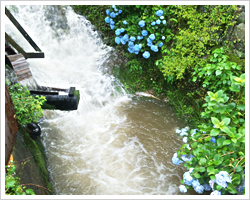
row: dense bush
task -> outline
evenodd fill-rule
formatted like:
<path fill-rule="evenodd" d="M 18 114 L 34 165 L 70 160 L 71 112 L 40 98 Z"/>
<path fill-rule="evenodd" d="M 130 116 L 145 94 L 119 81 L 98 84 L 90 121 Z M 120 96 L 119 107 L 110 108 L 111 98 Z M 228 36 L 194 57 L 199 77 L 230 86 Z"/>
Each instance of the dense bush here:
<path fill-rule="evenodd" d="M 34 122 L 38 122 L 38 121 L 43 115 L 43 111 L 41 107 L 42 105 L 46 100 L 44 96 L 40 96 L 33 97 L 30 93 L 27 87 L 22 86 L 19 82 L 11 86 L 9 82 L 5 83 L 9 86 L 8 89 L 15 108 L 16 116 L 15 116 L 19 125 L 23 126 L 28 123 Z"/>
<path fill-rule="evenodd" d="M 244 186 L 240 186 L 245 177 L 245 96 L 245 74 L 243 74 L 239 77 L 231 76 L 231 86 L 229 87 L 229 91 L 240 94 L 236 100 L 222 90 L 213 93 L 209 91 L 205 99 L 206 102 L 203 106 L 205 107 L 205 111 L 201 113 L 202 121 L 198 126 L 197 129 L 192 129 L 188 135 L 187 130 L 177 130 L 177 132 L 184 136 L 183 140 L 185 143 L 173 157 L 173 163 L 178 165 L 184 161 L 187 161 L 184 165 L 189 171 L 184 174 L 182 183 L 187 185 L 186 186 L 182 185 L 179 189 L 183 192 L 187 192 L 185 188 L 193 188 L 196 192 L 201 194 L 204 190 L 208 191 L 213 190 L 212 195 L 229 194 L 227 193 L 235 194 L 243 191 Z"/>

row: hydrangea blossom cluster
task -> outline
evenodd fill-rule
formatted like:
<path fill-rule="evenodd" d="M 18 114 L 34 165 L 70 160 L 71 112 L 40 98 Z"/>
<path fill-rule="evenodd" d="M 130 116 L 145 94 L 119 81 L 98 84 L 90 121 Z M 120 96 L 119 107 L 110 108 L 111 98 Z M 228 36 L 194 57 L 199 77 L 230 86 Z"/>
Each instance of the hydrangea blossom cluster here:
<path fill-rule="evenodd" d="M 147 41 L 147 45 L 153 52 L 157 52 L 160 50 L 157 48 L 161 48 L 163 46 L 163 42 L 161 41 L 156 41 L 156 36 L 153 34 L 149 34 L 145 27 L 146 27 L 146 24 L 144 20 L 140 20 L 138 24 L 139 27 L 144 29 L 142 30 L 141 31 L 141 35 L 133 36 L 129 37 L 125 32 L 126 32 L 126 27 L 124 28 L 119 28 L 115 30 L 115 33 L 117 37 L 115 38 L 115 42 L 118 44 L 124 44 L 122 45 L 128 44 L 128 50 L 131 54 L 132 53 L 138 54 L 141 50 L 142 49 L 142 45 L 139 41 L 144 39 Z M 120 14 L 122 13 L 122 10 L 117 9 L 115 5 L 112 5 L 112 8 L 106 10 L 106 14 L 108 15 L 105 19 L 106 23 L 110 24 L 110 27 L 113 31 L 115 28 L 115 23 L 114 19 Z M 153 26 L 161 24 L 166 24 L 166 20 L 164 18 L 163 14 L 163 10 L 157 10 L 156 12 L 156 16 L 160 17 L 157 20 L 150 23 L 152 27 Z M 146 59 L 149 58 L 151 54 L 147 51 L 143 51 L 145 52 L 141 55 Z M 127 21 L 123 19 L 122 23 L 125 25 L 128 25 Z M 160 36 L 161 40 L 165 40 L 165 36 Z M 126 35 L 122 36 L 123 32 Z"/>
<path fill-rule="evenodd" d="M 211 189 L 210 185 L 209 185 L 205 183 L 201 185 L 198 179 L 194 179 L 191 175 L 191 172 L 192 174 L 194 168 L 190 168 L 189 171 L 185 172 L 183 175 L 183 180 L 186 185 L 191 186 L 193 187 L 195 191 L 199 194 L 201 194 L 205 191 L 210 191 Z M 180 187 L 180 188 L 181 193 L 184 189 Z"/>

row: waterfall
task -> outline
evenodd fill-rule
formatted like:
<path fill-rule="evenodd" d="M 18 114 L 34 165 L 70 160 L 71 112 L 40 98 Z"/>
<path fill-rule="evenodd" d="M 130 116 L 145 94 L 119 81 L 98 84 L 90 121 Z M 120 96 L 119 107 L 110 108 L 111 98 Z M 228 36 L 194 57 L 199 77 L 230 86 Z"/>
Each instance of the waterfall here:
<path fill-rule="evenodd" d="M 155 99 L 143 98 L 126 93 L 121 83 L 109 72 L 111 68 L 120 66 L 121 62 L 114 49 L 102 43 L 98 33 L 86 18 L 75 13 L 70 6 L 30 6 L 23 6 L 7 6 L 14 16 L 46 55 L 44 59 L 27 59 L 34 78 L 39 85 L 44 86 L 60 88 L 76 87 L 80 92 L 80 102 L 76 111 L 44 110 L 44 118 L 41 122 L 42 132 L 42 140 L 44 144 L 47 158 L 48 168 L 56 194 L 65 195 L 75 194 L 80 195 L 172 195 L 181 194 L 178 188 L 184 172 L 182 167 L 173 165 L 171 159 L 173 155 L 182 144 L 182 139 L 175 134 L 175 129 L 183 125 L 177 118 L 166 104 Z M 29 45 L 12 24 L 6 19 L 5 30 L 27 51 L 33 51 Z"/>

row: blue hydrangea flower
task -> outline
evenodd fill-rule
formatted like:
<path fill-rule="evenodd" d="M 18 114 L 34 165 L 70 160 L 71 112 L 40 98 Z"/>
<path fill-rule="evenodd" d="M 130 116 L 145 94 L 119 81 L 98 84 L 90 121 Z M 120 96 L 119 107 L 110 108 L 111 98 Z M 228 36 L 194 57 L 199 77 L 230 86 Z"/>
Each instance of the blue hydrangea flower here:
<path fill-rule="evenodd" d="M 160 17 L 161 16 L 163 15 L 163 11 L 162 10 L 158 10 L 157 12 L 156 10 L 156 15 Z"/>
<path fill-rule="evenodd" d="M 185 131 L 188 131 L 184 128 L 182 129 L 181 130 L 180 136 L 184 136 L 184 135 L 188 136 L 188 133 Z"/>
<path fill-rule="evenodd" d="M 192 179 L 194 178 L 190 176 L 190 172 L 188 171 L 189 172 L 185 172 L 183 175 L 183 180 L 186 185 L 191 186 L 194 179 Z"/>
<path fill-rule="evenodd" d="M 115 25 L 110 24 L 110 28 L 113 30 L 115 27 Z"/>
<path fill-rule="evenodd" d="M 216 183 L 224 188 L 228 187 L 227 186 L 227 184 L 224 178 L 225 177 L 223 177 L 218 174 L 214 175 L 216 176 L 216 180 L 215 178 Z"/>
<path fill-rule="evenodd" d="M 199 180 L 197 179 L 196 179 L 192 181 L 192 186 L 194 189 L 198 186 L 200 186 Z"/>
<path fill-rule="evenodd" d="M 151 43 L 147 43 L 147 46 L 151 47 L 153 44 Z"/>
<path fill-rule="evenodd" d="M 185 193 L 187 192 L 187 188 L 183 185 L 181 185 L 179 186 L 180 192 Z"/>
<path fill-rule="evenodd" d="M 156 19 L 156 24 L 158 24 L 158 26 L 161 22 L 162 21 L 158 19 L 157 21 Z"/>
<path fill-rule="evenodd" d="M 132 36 L 131 38 L 130 36 L 130 40 L 134 42 L 136 39 L 136 38 Z"/>
<path fill-rule="evenodd" d="M 142 20 L 138 23 L 140 27 L 144 27 L 145 26 L 145 22 Z"/>
<path fill-rule="evenodd" d="M 210 141 L 214 143 L 216 143 L 216 140 L 213 136 L 212 139 Z"/>
<path fill-rule="evenodd" d="M 163 42 L 159 42 L 161 43 L 158 43 L 158 47 L 162 47 L 163 46 Z"/>
<path fill-rule="evenodd" d="M 162 40 L 166 39 L 165 38 L 165 36 L 162 36 Z"/>
<path fill-rule="evenodd" d="M 204 191 L 204 187 L 202 185 L 199 185 L 193 189 L 199 194 L 202 194 Z"/>
<path fill-rule="evenodd" d="M 149 38 L 147 38 L 147 42 L 152 44 L 152 40 Z"/>
<path fill-rule="evenodd" d="M 116 16 L 114 12 L 111 12 L 110 15 L 110 17 L 115 18 Z"/>
<path fill-rule="evenodd" d="M 155 52 L 158 52 L 158 47 L 154 45 L 151 45 L 151 50 Z"/>
<path fill-rule="evenodd" d="M 123 23 L 125 25 L 128 23 L 124 20 Z"/>
<path fill-rule="evenodd" d="M 203 186 L 205 191 L 210 191 L 211 189 L 210 185 L 206 183 L 205 183 L 201 186 Z"/>
<path fill-rule="evenodd" d="M 178 165 L 184 162 L 177 157 L 177 153 L 174 153 L 173 158 L 172 156 L 172 160 L 173 164 Z"/>
<path fill-rule="evenodd" d="M 134 53 L 134 48 L 132 47 L 133 48 L 129 47 L 128 50 L 130 53 Z"/>
<path fill-rule="evenodd" d="M 213 191 L 210 195 L 221 195 L 221 192 L 217 190 Z"/>
<path fill-rule="evenodd" d="M 137 40 L 142 40 L 143 38 L 143 36 L 137 36 Z"/>
<path fill-rule="evenodd" d="M 134 47 L 134 44 L 131 40 L 128 44 L 129 47 L 132 48 Z"/>
<path fill-rule="evenodd" d="M 122 10 L 119 10 L 118 13 L 121 14 L 122 12 Z"/>
<path fill-rule="evenodd" d="M 189 161 L 189 159 L 186 154 L 184 155 L 182 155 L 181 159 L 184 161 Z"/>
<path fill-rule="evenodd" d="M 105 20 L 106 23 L 110 23 L 110 18 L 108 17 L 106 17 Z"/>
<path fill-rule="evenodd" d="M 117 13 L 118 9 L 117 8 L 114 9 Z"/>
<path fill-rule="evenodd" d="M 180 131 L 182 130 L 176 129 L 176 133 L 178 133 L 178 134 L 182 132 Z"/>
<path fill-rule="evenodd" d="M 228 172 L 224 171 L 220 171 L 219 174 L 221 176 L 225 179 L 226 182 L 232 183 L 231 177 L 229 176 Z"/>
<path fill-rule="evenodd" d="M 118 28 L 115 32 L 115 33 L 118 37 L 121 33 L 121 30 L 119 29 Z"/>
<path fill-rule="evenodd" d="M 210 187 L 213 189 L 215 181 L 216 180 L 210 180 L 209 183 Z"/>
<path fill-rule="evenodd" d="M 164 18 L 164 16 L 160 16 L 160 19 L 163 20 Z"/>
<path fill-rule="evenodd" d="M 143 54 L 143 57 L 147 59 L 148 58 L 150 57 L 150 53 L 147 51 L 146 50 Z"/>
<path fill-rule="evenodd" d="M 123 37 L 125 41 L 128 41 L 129 37 L 128 34 L 125 34 Z"/>
<path fill-rule="evenodd" d="M 187 143 L 187 137 L 184 137 L 183 140 L 184 143 Z"/>
<path fill-rule="evenodd" d="M 161 22 L 165 25 L 166 24 L 166 20 L 164 20 Z"/>
<path fill-rule="evenodd" d="M 121 38 L 121 42 L 124 46 L 126 43 L 126 39 L 125 41 L 124 37 Z"/>
<path fill-rule="evenodd" d="M 116 43 L 119 44 L 121 43 L 121 39 L 118 37 L 116 37 L 115 40 Z"/>
<path fill-rule="evenodd" d="M 134 47 L 135 52 L 136 51 L 139 51 L 140 49 L 140 45 L 136 44 Z"/>
<path fill-rule="evenodd" d="M 155 35 L 153 34 L 152 33 L 149 37 L 149 39 L 153 41 L 155 39 Z"/>
<path fill-rule="evenodd" d="M 157 23 L 154 21 L 150 24 L 153 26 Z"/>
<path fill-rule="evenodd" d="M 112 5 L 112 8 L 115 9 L 116 9 L 116 5 Z"/>
<path fill-rule="evenodd" d="M 194 168 L 190 168 L 188 172 L 191 173 L 193 172 Z"/>
<path fill-rule="evenodd" d="M 106 11 L 107 16 L 108 15 L 110 15 L 110 12 L 108 8 Z"/>
<path fill-rule="evenodd" d="M 110 19 L 110 23 L 111 25 L 115 25 L 115 23 L 111 17 Z"/>
<path fill-rule="evenodd" d="M 148 33 L 147 30 L 142 30 L 141 34 L 143 35 L 141 36 L 147 36 Z"/>
<path fill-rule="evenodd" d="M 139 48 L 141 49 L 142 48 L 142 44 L 139 44 Z"/>
<path fill-rule="evenodd" d="M 126 31 L 124 30 L 126 29 L 122 28 L 120 29 L 121 33 L 124 32 Z"/>

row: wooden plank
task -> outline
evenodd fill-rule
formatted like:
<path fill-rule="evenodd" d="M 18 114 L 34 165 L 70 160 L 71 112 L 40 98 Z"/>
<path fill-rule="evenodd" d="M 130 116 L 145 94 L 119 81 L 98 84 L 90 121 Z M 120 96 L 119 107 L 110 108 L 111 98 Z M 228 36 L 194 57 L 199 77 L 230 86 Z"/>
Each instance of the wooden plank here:
<path fill-rule="evenodd" d="M 21 33 L 30 44 L 36 51 L 40 51 L 41 53 L 41 50 L 32 39 L 28 34 L 18 22 L 6 7 L 5 8 L 5 13 L 7 16 L 16 27 Z"/>
<path fill-rule="evenodd" d="M 5 39 L 20 53 L 26 58 L 24 59 L 31 58 L 44 58 L 44 53 L 42 52 L 25 52 L 22 47 L 20 47 L 6 32 L 5 35 Z"/>
<path fill-rule="evenodd" d="M 21 81 L 28 78 L 32 76 L 29 66 L 29 65 L 25 59 L 22 54 L 14 54 L 16 55 L 11 55 L 7 56 L 11 62 L 12 65 L 15 73 L 17 75 L 18 81 Z"/>

